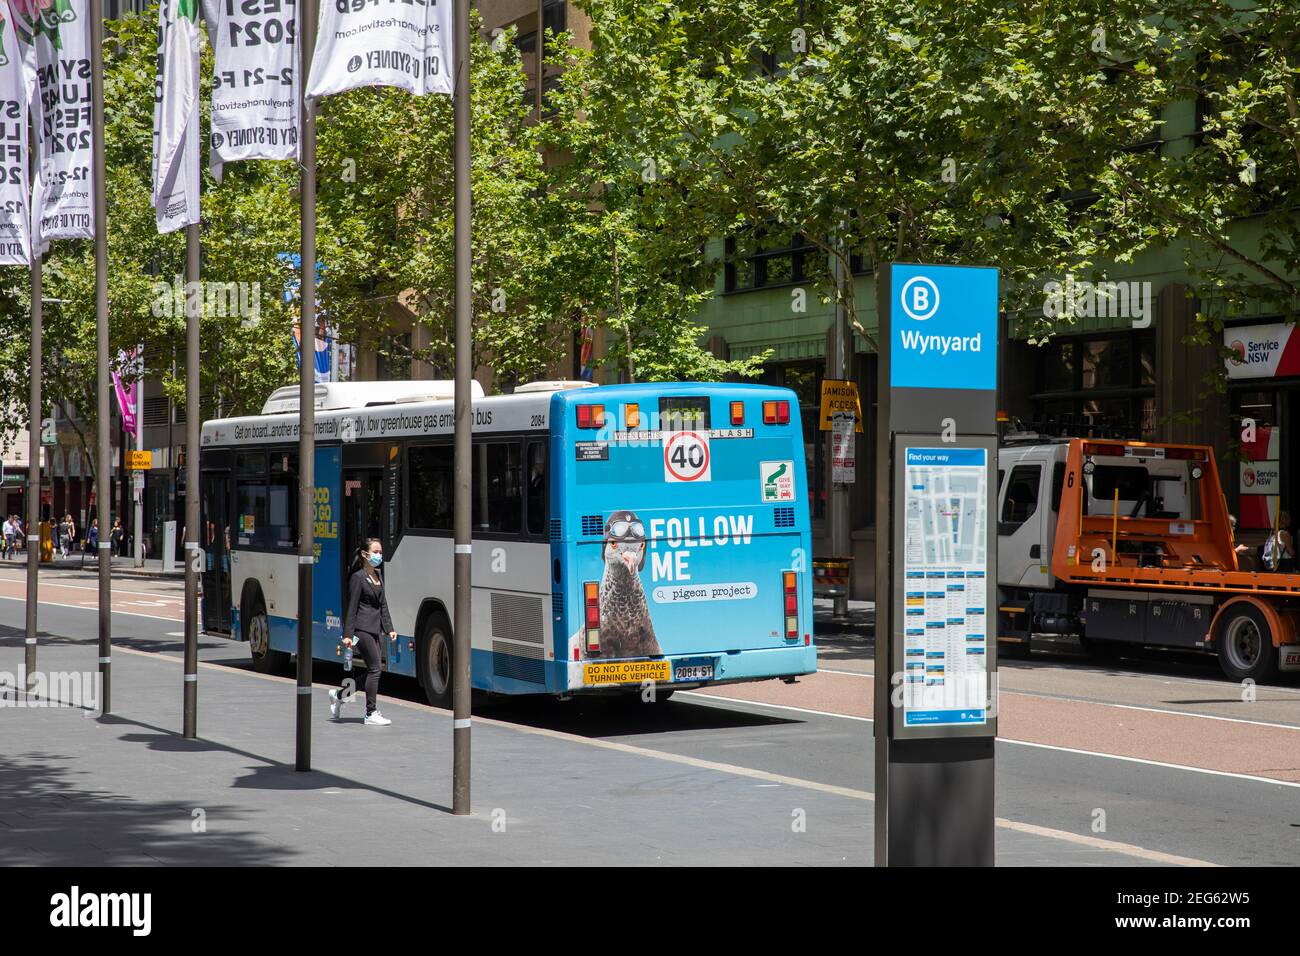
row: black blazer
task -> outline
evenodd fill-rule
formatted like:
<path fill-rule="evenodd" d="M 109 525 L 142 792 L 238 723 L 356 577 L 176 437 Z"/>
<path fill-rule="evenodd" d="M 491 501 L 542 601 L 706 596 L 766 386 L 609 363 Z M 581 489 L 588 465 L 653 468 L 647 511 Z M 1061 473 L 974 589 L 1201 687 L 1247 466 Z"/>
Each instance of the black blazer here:
<path fill-rule="evenodd" d="M 394 630 L 385 597 L 383 582 L 376 586 L 370 579 L 366 569 L 362 567 L 353 573 L 349 582 L 348 610 L 343 632 L 343 638 L 351 638 L 357 630 L 376 635 L 389 633 Z"/>

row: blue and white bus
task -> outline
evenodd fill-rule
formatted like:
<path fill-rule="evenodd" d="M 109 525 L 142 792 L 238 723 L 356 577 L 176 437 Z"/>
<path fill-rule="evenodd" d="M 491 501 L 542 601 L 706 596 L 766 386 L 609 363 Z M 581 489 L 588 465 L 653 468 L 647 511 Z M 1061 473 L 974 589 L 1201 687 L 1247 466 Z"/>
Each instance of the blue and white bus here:
<path fill-rule="evenodd" d="M 472 686 L 499 694 L 558 694 L 638 690 L 651 679 L 661 701 L 675 689 L 804 675 L 815 671 L 808 488 L 797 398 L 788 390 L 749 384 L 646 384 L 599 386 L 567 381 L 522 385 L 511 395 L 473 398 Z M 453 573 L 453 414 L 451 382 L 328 383 L 317 386 L 312 646 L 315 659 L 339 661 L 349 560 L 368 536 L 383 540 L 388 601 L 399 640 L 384 644 L 386 671 L 416 677 L 431 703 L 446 706 L 450 698 Z M 254 667 L 265 672 L 285 667 L 297 645 L 298 389 L 294 386 L 273 393 L 260 415 L 211 421 L 202 426 L 201 489 L 204 534 L 203 629 L 249 642 Z"/>

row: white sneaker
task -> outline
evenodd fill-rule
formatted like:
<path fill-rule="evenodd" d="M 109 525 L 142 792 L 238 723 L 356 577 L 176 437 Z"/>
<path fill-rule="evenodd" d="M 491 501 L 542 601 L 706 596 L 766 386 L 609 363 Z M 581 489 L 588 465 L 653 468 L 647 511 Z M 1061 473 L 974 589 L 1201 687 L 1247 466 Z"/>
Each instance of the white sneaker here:
<path fill-rule="evenodd" d="M 342 711 L 343 702 L 339 697 L 339 693 L 337 689 L 331 689 L 329 692 L 331 717 L 336 720 L 340 719 Z"/>
<path fill-rule="evenodd" d="M 376 711 L 366 716 L 363 722 L 367 725 L 373 725 L 380 726 L 389 725 L 393 722 L 381 714 L 377 709 Z"/>

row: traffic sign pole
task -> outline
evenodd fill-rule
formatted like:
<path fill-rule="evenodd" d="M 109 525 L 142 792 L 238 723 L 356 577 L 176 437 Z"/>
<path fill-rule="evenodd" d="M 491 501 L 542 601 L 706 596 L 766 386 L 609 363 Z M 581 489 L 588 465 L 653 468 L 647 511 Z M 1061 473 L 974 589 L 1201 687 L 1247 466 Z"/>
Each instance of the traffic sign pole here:
<path fill-rule="evenodd" d="M 877 866 L 959 865 L 992 866 L 994 861 L 994 741 L 996 734 L 996 417 L 998 276 L 996 268 L 885 264 L 877 274 L 879 337 L 876 503 L 875 860 Z"/>

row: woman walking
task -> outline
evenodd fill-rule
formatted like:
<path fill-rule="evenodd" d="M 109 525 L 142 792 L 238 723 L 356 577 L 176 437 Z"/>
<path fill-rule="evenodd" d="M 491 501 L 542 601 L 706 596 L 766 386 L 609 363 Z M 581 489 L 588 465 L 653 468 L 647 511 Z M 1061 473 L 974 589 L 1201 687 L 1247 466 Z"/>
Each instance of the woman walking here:
<path fill-rule="evenodd" d="M 111 555 L 116 556 L 123 555 L 122 547 L 124 535 L 124 531 L 120 518 L 114 518 L 110 531 Z"/>
<path fill-rule="evenodd" d="M 397 636 L 392 624 L 385 595 L 384 584 L 379 569 L 382 564 L 382 542 L 371 537 L 358 552 L 349 582 L 348 608 L 343 631 L 344 645 L 359 648 L 366 665 L 365 689 L 366 701 L 366 716 L 364 722 L 368 725 L 387 725 L 392 723 L 377 710 L 377 696 L 382 660 L 379 641 L 381 633 L 394 642 Z M 329 691 L 331 714 L 335 720 L 340 717 L 348 688 L 346 677 L 343 688 Z"/>
<path fill-rule="evenodd" d="M 60 555 L 63 558 L 67 558 L 70 554 L 74 539 L 75 531 L 75 526 L 70 514 L 65 513 L 65 517 L 60 524 L 59 531 Z"/>

